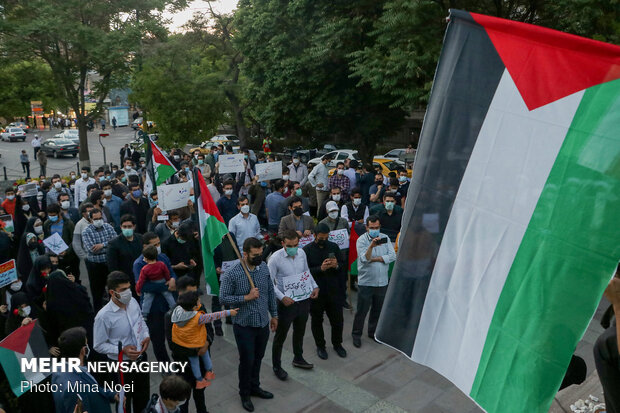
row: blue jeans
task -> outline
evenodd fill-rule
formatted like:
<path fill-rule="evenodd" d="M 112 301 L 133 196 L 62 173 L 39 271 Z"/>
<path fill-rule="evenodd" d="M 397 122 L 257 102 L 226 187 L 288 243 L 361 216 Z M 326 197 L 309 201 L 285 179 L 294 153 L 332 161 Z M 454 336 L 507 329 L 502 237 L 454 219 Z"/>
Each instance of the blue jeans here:
<path fill-rule="evenodd" d="M 208 350 L 203 355 L 199 356 L 189 356 L 188 358 L 194 377 L 197 381 L 201 381 L 203 378 L 201 374 L 200 363 L 201 359 L 204 367 L 206 371 L 212 371 L 212 363 Z"/>

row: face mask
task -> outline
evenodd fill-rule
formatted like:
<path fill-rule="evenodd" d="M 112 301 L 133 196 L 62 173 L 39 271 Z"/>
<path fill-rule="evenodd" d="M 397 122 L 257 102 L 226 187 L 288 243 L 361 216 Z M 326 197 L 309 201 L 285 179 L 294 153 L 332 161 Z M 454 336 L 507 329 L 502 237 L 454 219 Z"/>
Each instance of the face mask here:
<path fill-rule="evenodd" d="M 100 176 L 99 179 L 100 182 L 103 182 L 105 180 L 105 176 Z"/>
<path fill-rule="evenodd" d="M 74 190 L 75 186 L 76 185 L 70 185 L 70 189 L 73 190 Z"/>
<path fill-rule="evenodd" d="M 26 212 L 28 212 L 30 209 L 30 205 L 28 204 L 24 204 L 26 205 L 22 205 L 22 210 Z"/>
<path fill-rule="evenodd" d="M 43 199 L 43 195 L 41 194 L 42 195 L 37 195 L 37 200 L 40 201 Z"/>
<path fill-rule="evenodd" d="M 300 196 L 302 196 L 302 191 L 301 189 L 297 189 L 296 191 L 295 189 L 295 195 L 299 197 Z"/>
<path fill-rule="evenodd" d="M 187 241 L 181 238 L 177 238 L 178 243 L 181 244 L 185 244 Z"/>
<path fill-rule="evenodd" d="M 189 172 L 190 170 L 190 168 L 188 167 L 186 167 L 184 168 L 185 172 Z"/>
<path fill-rule="evenodd" d="M 233 190 L 225 190 L 224 193 L 227 196 L 231 196 L 233 192 Z"/>
<path fill-rule="evenodd" d="M 204 160 L 203 159 L 199 159 L 198 161 L 198 165 L 202 165 L 204 164 Z"/>
<path fill-rule="evenodd" d="M 112 195 L 112 190 L 110 189 L 106 189 L 108 190 L 104 190 L 104 196 L 109 197 Z"/>
<path fill-rule="evenodd" d="M 43 232 L 43 227 L 41 226 L 35 226 L 34 228 L 35 234 L 42 234 Z"/>
<path fill-rule="evenodd" d="M 31 312 L 31 308 L 30 306 L 26 306 L 26 307 L 21 308 L 21 311 L 25 318 L 29 316 Z"/>
<path fill-rule="evenodd" d="M 332 211 L 334 212 L 330 212 L 329 211 L 328 216 L 333 219 L 337 219 L 338 217 L 338 211 Z"/>
<path fill-rule="evenodd" d="M 126 165 L 125 168 L 125 170 L 130 171 L 132 169 L 131 166 L 132 165 Z"/>
<path fill-rule="evenodd" d="M 191 202 L 194 203 L 195 203 L 195 197 L 196 196 L 192 195 L 190 197 Z"/>
<path fill-rule="evenodd" d="M 375 181 L 375 185 L 378 186 L 382 185 L 383 183 L 383 181 Z"/>
<path fill-rule="evenodd" d="M 198 159 L 198 155 L 196 154 L 194 154 L 194 158 L 197 159 Z"/>
<path fill-rule="evenodd" d="M 61 204 L 61 208 L 65 210 L 69 208 L 70 206 L 70 201 L 62 201 Z"/>
<path fill-rule="evenodd" d="M 250 260 L 250 264 L 253 266 L 259 266 L 262 262 L 262 258 L 259 254 L 259 256 L 252 257 Z"/>
<path fill-rule="evenodd" d="M 341 197 L 341 195 L 339 194 L 337 195 L 332 195 L 331 199 L 337 202 L 340 201 Z"/>
<path fill-rule="evenodd" d="M 385 209 L 389 211 L 394 209 L 395 203 L 390 201 L 389 202 L 385 202 Z"/>
<path fill-rule="evenodd" d="M 122 177 L 121 179 L 121 183 L 122 181 L 123 183 L 127 181 L 127 178 L 126 177 Z"/>
<path fill-rule="evenodd" d="M 86 345 L 86 350 L 84 356 L 85 359 L 88 359 L 90 353 L 90 349 L 88 345 Z"/>
<path fill-rule="evenodd" d="M 139 190 L 136 190 L 132 191 L 132 195 L 134 198 L 138 198 L 142 195 L 142 191 L 138 189 Z"/>
<path fill-rule="evenodd" d="M 17 291 L 21 290 L 23 284 L 22 281 L 18 281 L 16 282 L 15 282 L 10 285 L 10 289 L 13 291 Z"/>
<path fill-rule="evenodd" d="M 146 164 L 142 163 L 140 164 L 141 168 L 144 168 L 146 166 L 144 165 Z"/>
<path fill-rule="evenodd" d="M 378 229 L 370 229 L 368 232 L 370 237 L 373 238 L 379 237 L 380 235 L 380 230 Z"/>
<path fill-rule="evenodd" d="M 361 204 L 362 200 L 361 198 L 353 198 L 353 205 L 358 206 Z"/>
<path fill-rule="evenodd" d="M 128 305 L 131 300 L 132 296 L 131 290 L 127 289 L 119 293 L 118 292 L 114 293 L 116 294 L 116 299 L 124 305 Z"/>
<path fill-rule="evenodd" d="M 178 155 L 174 155 L 174 159 L 178 161 L 180 158 L 180 156 Z"/>
<path fill-rule="evenodd" d="M 157 246 L 157 248 L 156 246 L 158 254 L 161 254 L 161 246 Z"/>
<path fill-rule="evenodd" d="M 6 198 L 9 200 L 12 200 L 16 197 L 13 195 L 8 195 Z"/>
<path fill-rule="evenodd" d="M 50 216 L 48 217 L 51 222 L 57 222 L 58 220 L 58 216 Z"/>
<path fill-rule="evenodd" d="M 106 198 L 102 198 L 101 202 L 104 207 L 107 203 L 107 199 Z"/>
<path fill-rule="evenodd" d="M 55 181 L 54 186 L 56 189 L 60 189 L 62 185 L 62 183 L 60 182 L 56 182 Z"/>
<path fill-rule="evenodd" d="M 262 181 L 261 183 L 261 187 L 267 187 L 267 183 L 266 181 Z"/>
<path fill-rule="evenodd" d="M 118 169 L 113 169 L 112 171 L 115 175 L 118 171 Z"/>
<path fill-rule="evenodd" d="M 248 205 L 243 205 L 242 207 L 241 205 L 240 211 L 244 214 L 250 213 L 249 212 L 250 210 L 250 206 Z"/>
<path fill-rule="evenodd" d="M 342 175 L 344 174 L 344 170 L 342 169 L 338 169 L 337 172 L 338 175 Z"/>
<path fill-rule="evenodd" d="M 317 239 L 316 242 L 318 246 L 323 247 L 326 245 L 327 240 L 319 239 Z"/>
<path fill-rule="evenodd" d="M 294 158 L 293 161 L 293 163 L 297 165 L 298 163 L 299 165 L 300 160 L 296 158 Z"/>
<path fill-rule="evenodd" d="M 286 247 L 286 252 L 289 256 L 293 257 L 297 254 L 298 248 L 299 247 Z"/>
<path fill-rule="evenodd" d="M 282 179 L 286 181 L 289 179 L 289 175 L 283 175 Z"/>
<path fill-rule="evenodd" d="M 293 212 L 295 216 L 299 217 L 303 215 L 303 209 L 301 207 L 297 207 L 293 209 Z"/>
<path fill-rule="evenodd" d="M 103 226 L 104 222 L 102 219 L 97 219 L 99 220 L 94 220 L 93 223 L 96 228 L 101 228 Z"/>
<path fill-rule="evenodd" d="M 75 175 L 73 174 L 71 174 L 70 177 L 70 179 L 73 179 L 71 180 L 75 179 Z"/>
<path fill-rule="evenodd" d="M 126 236 L 124 237 L 129 238 L 133 236 L 133 229 L 121 229 L 122 231 L 123 236 Z"/>
<path fill-rule="evenodd" d="M 172 221 L 171 223 L 171 227 L 176 229 L 177 228 L 179 227 L 180 223 L 180 221 Z"/>
<path fill-rule="evenodd" d="M 244 160 L 248 161 L 246 160 L 248 160 L 248 155 L 244 155 Z"/>
<path fill-rule="evenodd" d="M 81 173 L 81 176 L 83 179 L 87 179 L 88 175 L 87 173 Z"/>
<path fill-rule="evenodd" d="M 405 182 L 407 181 L 407 177 L 405 176 L 399 176 L 399 181 L 401 182 Z"/>

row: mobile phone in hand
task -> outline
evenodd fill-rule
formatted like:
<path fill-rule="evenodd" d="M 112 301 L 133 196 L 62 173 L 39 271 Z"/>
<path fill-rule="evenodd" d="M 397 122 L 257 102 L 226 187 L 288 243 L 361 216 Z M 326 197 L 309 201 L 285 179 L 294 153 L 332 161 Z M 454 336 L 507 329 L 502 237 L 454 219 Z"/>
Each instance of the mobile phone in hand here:
<path fill-rule="evenodd" d="M 376 243 L 376 245 L 381 245 L 387 243 L 388 239 L 389 238 L 383 238 L 379 239 Z"/>
<path fill-rule="evenodd" d="M 331 259 L 337 258 L 335 256 L 335 253 L 331 252 L 328 254 L 328 258 Z"/>

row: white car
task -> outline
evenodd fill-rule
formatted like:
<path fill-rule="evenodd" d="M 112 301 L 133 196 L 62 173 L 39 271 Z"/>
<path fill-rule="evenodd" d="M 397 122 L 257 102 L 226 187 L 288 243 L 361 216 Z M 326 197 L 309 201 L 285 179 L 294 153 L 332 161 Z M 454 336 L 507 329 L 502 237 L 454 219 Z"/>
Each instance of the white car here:
<path fill-rule="evenodd" d="M 308 165 L 316 165 L 321 162 L 322 159 L 328 156 L 332 158 L 332 159 L 327 165 L 328 168 L 335 168 L 338 162 L 344 162 L 345 159 L 356 160 L 360 161 L 357 150 L 342 149 L 340 150 L 332 151 L 320 157 L 314 158 L 308 161 Z"/>
<path fill-rule="evenodd" d="M 383 155 L 378 155 L 373 158 L 382 159 L 389 159 L 400 160 L 400 156 L 405 154 L 407 149 L 405 148 L 397 148 L 399 149 L 395 149 L 391 150 Z"/>
<path fill-rule="evenodd" d="M 73 130 L 69 129 L 67 129 L 55 135 L 54 134 L 54 138 L 59 138 L 68 139 L 72 141 L 77 144 L 79 144 L 79 131 L 74 129 Z"/>
<path fill-rule="evenodd" d="M 13 142 L 18 140 L 25 141 L 26 137 L 26 133 L 20 128 L 14 127 L 8 127 L 4 129 L 0 135 L 1 141 L 8 141 Z"/>

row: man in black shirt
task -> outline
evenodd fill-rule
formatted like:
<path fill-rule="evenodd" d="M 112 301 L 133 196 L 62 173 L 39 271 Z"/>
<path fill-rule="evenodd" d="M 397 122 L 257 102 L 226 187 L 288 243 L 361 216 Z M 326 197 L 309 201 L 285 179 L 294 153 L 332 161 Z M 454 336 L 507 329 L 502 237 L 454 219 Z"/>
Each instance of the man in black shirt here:
<path fill-rule="evenodd" d="M 323 328 L 323 314 L 326 313 L 331 325 L 331 339 L 335 352 L 341 357 L 345 358 L 348 352 L 342 347 L 343 335 L 343 306 L 345 301 L 346 273 L 347 264 L 337 244 L 328 241 L 329 229 L 326 224 L 318 224 L 315 230 L 315 241 L 304 247 L 310 271 L 319 288 L 319 295 L 311 304 L 311 330 L 317 346 L 317 354 L 322 359 L 328 359 Z"/>
<path fill-rule="evenodd" d="M 149 204 L 147 199 L 143 195 L 138 182 L 132 182 L 129 187 L 130 198 L 121 204 L 120 212 L 121 216 L 127 214 L 133 215 L 136 219 L 136 226 L 135 230 L 137 233 L 144 234 L 147 230 L 147 213 L 149 209 Z"/>
<path fill-rule="evenodd" d="M 178 277 L 188 275 L 198 282 L 202 273 L 202 266 L 200 245 L 194 234 L 194 226 L 192 222 L 184 221 L 178 228 L 162 245 L 162 252 L 167 255 L 171 262 L 173 268 Z"/>
<path fill-rule="evenodd" d="M 120 224 L 122 233 L 110 241 L 107 248 L 107 252 L 108 268 L 110 272 L 115 271 L 120 271 L 128 275 L 133 275 L 133 263 L 142 253 L 143 246 L 142 241 L 142 235 L 135 232 L 136 222 L 136 218 L 132 215 L 126 214 L 121 217 Z M 130 276 L 134 298 L 139 299 L 135 292 L 135 280 Z"/>

